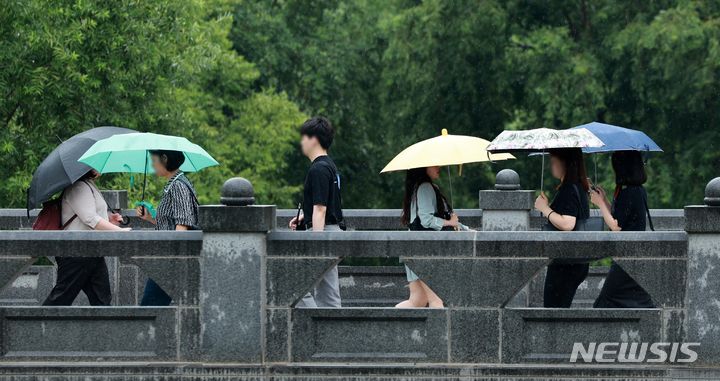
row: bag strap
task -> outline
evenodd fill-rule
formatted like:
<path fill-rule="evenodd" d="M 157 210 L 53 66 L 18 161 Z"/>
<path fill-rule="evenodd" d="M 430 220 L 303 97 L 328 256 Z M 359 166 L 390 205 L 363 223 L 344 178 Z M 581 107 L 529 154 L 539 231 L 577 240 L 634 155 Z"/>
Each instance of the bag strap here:
<path fill-rule="evenodd" d="M 329 196 L 329 201 L 333 200 L 336 193 L 337 193 L 338 201 L 341 204 L 337 206 L 339 206 L 341 209 L 342 201 L 340 189 L 341 186 L 340 181 L 340 177 L 334 166 L 322 160 L 319 164 L 327 168 L 331 173 L 333 177 L 333 181 L 330 188 L 331 192 Z M 334 207 L 330 212 L 337 223 L 340 224 L 344 221 L 343 220 L 334 214 Z M 335 181 L 337 181 L 337 187 L 333 186 Z"/>
<path fill-rule="evenodd" d="M 75 214 L 61 226 L 61 230 L 65 230 L 78 216 L 79 215 Z M 90 184 L 88 184 L 86 180 L 82 180 L 82 182 L 86 184 L 89 188 L 91 191 L 91 193 L 94 197 L 95 193 L 95 192 L 93 188 Z M 60 206 L 61 216 L 62 214 L 62 201 L 65 192 L 63 191 L 60 197 Z M 104 198 L 101 193 L 101 197 L 104 199 Z"/>
<path fill-rule="evenodd" d="M 573 183 L 573 188 L 578 199 L 578 204 L 582 205 L 582 197 L 580 193 L 580 191 L 578 185 Z M 578 220 L 580 220 L 579 217 Z"/>
<path fill-rule="evenodd" d="M 646 192 L 644 188 L 642 188 L 642 194 L 644 205 L 646 212 L 651 231 L 655 231 L 647 201 L 647 196 Z"/>
<path fill-rule="evenodd" d="M 77 214 L 74 214 L 70 219 L 61 226 L 61 230 L 65 230 L 78 216 Z"/>
<path fill-rule="evenodd" d="M 193 198 L 196 204 L 199 205 L 199 202 L 196 195 L 194 190 L 190 184 L 183 179 L 184 177 L 183 175 L 183 178 L 177 178 L 173 181 L 179 181 L 187 187 Z"/>

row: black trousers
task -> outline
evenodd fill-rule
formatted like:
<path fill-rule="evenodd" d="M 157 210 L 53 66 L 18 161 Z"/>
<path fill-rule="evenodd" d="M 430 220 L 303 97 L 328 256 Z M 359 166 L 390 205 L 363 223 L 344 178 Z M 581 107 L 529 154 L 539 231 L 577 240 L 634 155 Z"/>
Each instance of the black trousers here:
<path fill-rule="evenodd" d="M 57 275 L 57 281 L 55 286 L 42 305 L 49 306 L 71 306 L 80 291 L 85 293 L 91 306 L 106 306 L 111 304 L 111 292 L 109 280 L 109 275 L 105 260 L 103 257 L 56 257 L 56 261 L 58 266 Z"/>
<path fill-rule="evenodd" d="M 553 261 L 548 265 L 544 287 L 544 307 L 549 308 L 570 308 L 578 286 L 585 280 L 589 270 L 589 264 L 585 263 L 575 264 L 577 263 L 565 263 Z"/>
<path fill-rule="evenodd" d="M 600 293 L 593 306 L 595 308 L 653 308 L 655 307 L 651 297 L 640 285 L 617 264 L 614 261 L 611 266 L 607 277 L 604 283 Z"/>

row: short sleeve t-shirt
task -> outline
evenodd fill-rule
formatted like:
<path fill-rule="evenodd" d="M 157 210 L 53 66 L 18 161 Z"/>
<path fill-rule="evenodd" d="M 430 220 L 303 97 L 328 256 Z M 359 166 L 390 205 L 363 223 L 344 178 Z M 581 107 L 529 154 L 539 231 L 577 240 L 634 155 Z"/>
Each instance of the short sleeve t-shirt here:
<path fill-rule="evenodd" d="M 327 207 L 325 219 L 325 225 L 332 225 L 337 224 L 343 219 L 342 215 L 340 191 L 340 180 L 336 165 L 330 157 L 325 155 L 317 158 L 312 163 L 305 180 L 303 194 L 303 205 L 304 221 L 307 227 L 312 224 L 313 205 L 322 205 Z"/>
<path fill-rule="evenodd" d="M 641 186 L 629 186 L 622 189 L 618 194 L 613 203 L 613 210 L 612 215 L 618 222 L 618 224 L 623 231 L 646 231 L 645 189 Z"/>
<path fill-rule="evenodd" d="M 557 193 L 550 206 L 552 210 L 559 214 L 563 215 L 572 216 L 578 219 L 585 219 L 589 218 L 589 207 L 588 196 L 580 184 L 574 183 L 567 183 L 560 186 Z"/>

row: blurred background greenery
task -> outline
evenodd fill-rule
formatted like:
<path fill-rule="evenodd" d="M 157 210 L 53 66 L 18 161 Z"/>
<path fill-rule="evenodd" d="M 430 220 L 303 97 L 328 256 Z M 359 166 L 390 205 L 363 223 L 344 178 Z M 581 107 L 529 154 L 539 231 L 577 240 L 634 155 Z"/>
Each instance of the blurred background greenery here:
<path fill-rule="evenodd" d="M 0 8 L 0 144 L 0 207 L 22 207 L 34 167 L 62 140 L 91 127 L 109 125 L 184 136 L 206 148 L 223 165 L 190 175 L 204 203 L 218 203 L 221 183 L 231 176 L 244 176 L 254 183 L 258 201 L 291 208 L 297 204 L 307 162 L 297 151 L 298 127 L 308 115 L 327 115 L 338 129 L 332 151 L 343 177 L 345 208 L 398 208 L 402 194 L 402 174 L 378 175 L 384 164 L 407 145 L 439 134 L 441 129 L 491 139 L 504 129 L 565 128 L 595 120 L 645 131 L 666 150 L 648 159 L 650 207 L 677 207 L 701 201 L 705 184 L 718 174 L 718 110 L 720 83 L 720 2 L 701 1 L 545 0 L 423 0 L 114 0 L 5 0 Z M 496 170 L 509 167 L 519 171 L 524 189 L 539 186 L 540 158 L 522 157 L 513 162 L 467 165 L 453 181 L 455 207 L 477 207 L 477 190 L 491 188 Z M 130 183 L 128 175 L 103 176 L 101 187 L 127 189 Z M 612 185 L 609 156 L 598 156 L 599 180 L 608 187 Z M 151 179 L 150 194 L 158 193 L 163 181 Z M 133 198 L 141 183 L 136 174 Z"/>

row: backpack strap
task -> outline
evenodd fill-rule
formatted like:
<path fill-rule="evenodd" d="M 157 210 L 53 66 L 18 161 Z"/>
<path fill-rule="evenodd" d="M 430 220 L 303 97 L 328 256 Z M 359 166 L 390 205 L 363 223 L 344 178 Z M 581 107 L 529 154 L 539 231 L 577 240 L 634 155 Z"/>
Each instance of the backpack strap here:
<path fill-rule="evenodd" d="M 334 167 L 325 161 L 321 161 L 319 164 L 327 168 L 330 172 L 333 178 L 333 185 L 335 180 L 337 183 L 337 187 L 333 186 L 330 187 L 331 191 L 329 195 L 329 201 L 333 200 L 336 193 L 337 193 L 338 201 L 341 204 L 337 206 L 342 207 L 342 201 L 340 189 L 341 186 L 340 181 L 340 177 Z M 338 225 L 343 225 L 344 223 L 343 218 L 340 218 L 334 214 L 334 210 L 329 210 Z"/>
<path fill-rule="evenodd" d="M 65 230 L 78 216 L 79 215 L 75 214 L 61 226 L 61 230 Z M 86 180 L 82 180 L 82 182 L 86 184 L 89 188 L 91 191 L 91 193 L 94 197 L 95 193 L 95 192 L 93 188 L 90 184 L 88 184 Z M 63 191 L 60 197 L 60 206 L 61 216 L 62 214 L 62 199 L 64 195 L 64 191 Z M 101 197 L 104 199 L 104 198 L 101 193 Z"/>
<path fill-rule="evenodd" d="M 61 230 L 64 230 L 78 217 L 77 214 L 74 214 L 70 219 L 61 226 Z"/>

